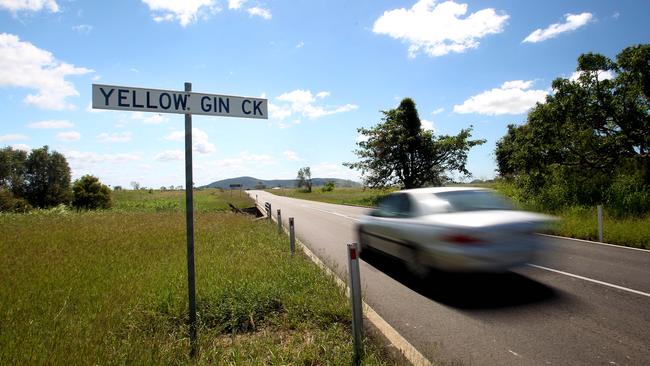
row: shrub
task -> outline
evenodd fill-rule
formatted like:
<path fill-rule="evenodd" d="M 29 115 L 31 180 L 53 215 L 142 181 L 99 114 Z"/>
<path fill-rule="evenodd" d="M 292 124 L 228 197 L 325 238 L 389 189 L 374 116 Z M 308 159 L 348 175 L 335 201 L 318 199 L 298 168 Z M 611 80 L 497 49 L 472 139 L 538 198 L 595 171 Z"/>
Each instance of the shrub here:
<path fill-rule="evenodd" d="M 74 208 L 91 209 L 103 209 L 110 208 L 112 204 L 111 199 L 111 192 L 108 187 L 100 182 L 98 178 L 91 175 L 85 175 L 74 182 L 73 189 L 73 199 L 72 204 Z"/>
<path fill-rule="evenodd" d="M 327 181 L 324 186 L 321 188 L 322 192 L 330 192 L 334 190 L 335 188 L 335 183 L 332 181 Z"/>
<path fill-rule="evenodd" d="M 30 204 L 24 199 L 19 197 L 15 197 L 12 193 L 4 190 L 0 190 L 0 212 L 21 212 L 23 213 L 28 211 L 32 208 Z"/>

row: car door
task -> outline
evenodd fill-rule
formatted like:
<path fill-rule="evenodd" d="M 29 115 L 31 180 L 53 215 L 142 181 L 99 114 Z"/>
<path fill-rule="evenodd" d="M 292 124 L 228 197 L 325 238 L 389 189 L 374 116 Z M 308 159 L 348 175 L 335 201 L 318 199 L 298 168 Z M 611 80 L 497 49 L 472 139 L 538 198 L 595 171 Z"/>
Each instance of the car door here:
<path fill-rule="evenodd" d="M 400 258 L 406 259 L 409 248 L 406 244 L 408 243 L 407 234 L 409 225 L 409 220 L 412 216 L 412 211 L 413 205 L 408 194 L 404 193 L 395 193 L 388 196 L 379 202 L 378 209 L 373 212 L 373 219 L 366 232 L 371 235 L 372 246 L 379 250 Z"/>

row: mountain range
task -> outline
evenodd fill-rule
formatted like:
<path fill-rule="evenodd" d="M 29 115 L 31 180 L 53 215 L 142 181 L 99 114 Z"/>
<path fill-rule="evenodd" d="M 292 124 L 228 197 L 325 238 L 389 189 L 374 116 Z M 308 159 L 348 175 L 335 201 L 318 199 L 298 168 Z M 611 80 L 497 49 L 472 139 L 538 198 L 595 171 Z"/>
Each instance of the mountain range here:
<path fill-rule="evenodd" d="M 292 188 L 296 187 L 297 179 L 288 179 L 266 180 L 256 178 L 247 176 L 232 178 L 216 181 L 199 188 L 215 188 L 230 189 L 230 184 L 240 184 L 242 189 L 269 188 L 281 187 L 284 188 Z M 336 178 L 312 178 L 312 184 L 314 187 L 319 186 L 323 186 L 326 182 L 333 181 L 336 187 L 358 187 L 362 185 L 355 181 Z"/>

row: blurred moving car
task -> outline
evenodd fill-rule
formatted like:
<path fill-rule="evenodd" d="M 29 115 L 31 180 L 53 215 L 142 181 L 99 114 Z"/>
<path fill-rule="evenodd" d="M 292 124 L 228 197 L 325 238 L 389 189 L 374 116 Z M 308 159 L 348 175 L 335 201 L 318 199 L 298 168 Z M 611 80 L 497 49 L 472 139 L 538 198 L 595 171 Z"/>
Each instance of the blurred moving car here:
<path fill-rule="evenodd" d="M 489 189 L 466 187 L 440 187 L 404 190 L 392 193 L 381 200 L 376 209 L 362 219 L 357 228 L 361 253 L 371 248 L 381 251 L 405 261 L 411 271 L 423 277 L 432 268 L 448 271 L 469 272 L 479 271 L 500 272 L 528 262 L 532 259 L 540 244 L 534 232 L 554 218 L 546 215 L 516 210 L 508 199 Z"/>

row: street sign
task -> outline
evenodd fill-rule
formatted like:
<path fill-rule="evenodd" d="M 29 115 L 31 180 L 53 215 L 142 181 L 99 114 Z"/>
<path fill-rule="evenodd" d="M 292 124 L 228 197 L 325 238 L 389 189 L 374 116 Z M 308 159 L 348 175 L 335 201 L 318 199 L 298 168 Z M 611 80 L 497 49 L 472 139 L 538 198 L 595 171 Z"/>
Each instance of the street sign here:
<path fill-rule="evenodd" d="M 193 196 L 192 141 L 192 115 L 196 114 L 248 118 L 268 119 L 268 101 L 262 98 L 196 93 L 192 93 L 192 83 L 185 83 L 183 91 L 176 91 L 96 84 L 92 84 L 92 108 L 97 109 L 103 109 L 148 112 L 185 114 L 185 131 L 186 219 L 189 317 L 190 357 L 195 358 L 198 352 L 194 253 Z"/>
<path fill-rule="evenodd" d="M 225 95 L 154 89 L 97 84 L 92 84 L 92 109 L 104 109 L 162 113 L 193 114 L 262 119 L 268 119 L 268 99 L 249 97 Z"/>

